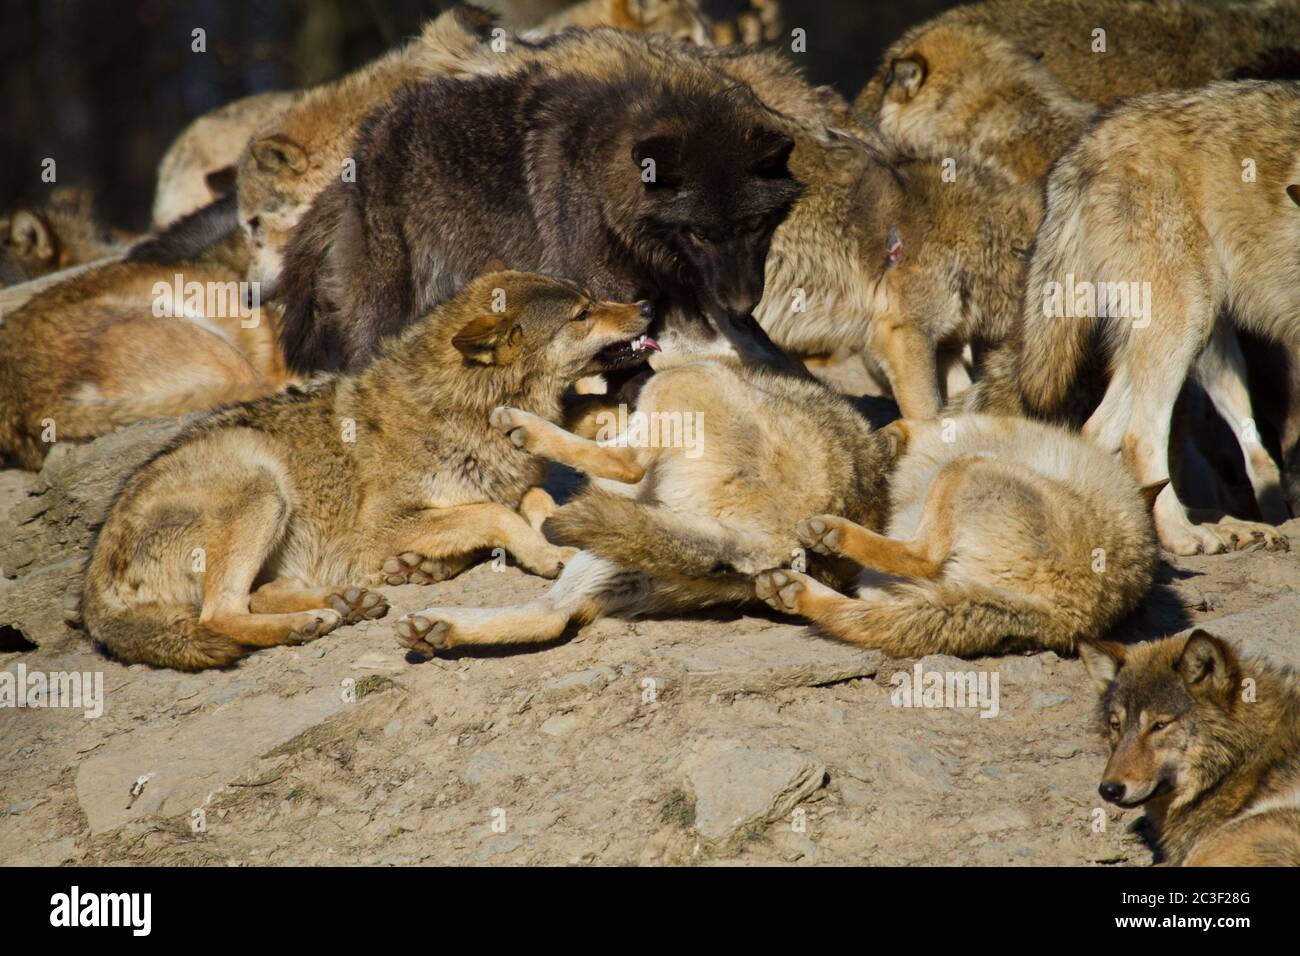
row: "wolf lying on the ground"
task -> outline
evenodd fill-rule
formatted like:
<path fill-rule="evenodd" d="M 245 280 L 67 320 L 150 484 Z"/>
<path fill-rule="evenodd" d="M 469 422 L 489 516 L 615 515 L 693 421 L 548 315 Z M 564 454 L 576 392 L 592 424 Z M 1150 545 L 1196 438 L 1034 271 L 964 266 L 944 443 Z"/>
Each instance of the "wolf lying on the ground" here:
<path fill-rule="evenodd" d="M 102 259 L 124 251 L 130 237 L 99 226 L 94 216 L 92 196 L 84 190 L 60 188 L 54 192 L 49 203 L 38 207 L 19 207 L 0 218 L 0 286 L 14 285 L 68 268 Z"/>
<path fill-rule="evenodd" d="M 784 610 L 808 614 L 835 636 L 907 657 L 933 653 L 980 654 L 1046 646 L 1068 654 L 1078 638 L 1099 636 L 1140 601 L 1151 582 L 1157 552 L 1147 503 L 1119 463 L 1084 441 L 1050 426 L 1014 419 L 971 417 L 954 422 L 955 441 L 943 441 L 943 425 L 910 423 L 874 432 L 848 401 L 817 383 L 717 362 L 696 362 L 659 372 L 646 384 L 631 422 L 701 422 L 698 443 L 642 442 L 628 434 L 600 443 L 580 439 L 517 409 L 498 409 L 491 420 L 513 444 L 588 472 L 594 483 L 543 525 L 549 539 L 583 549 L 547 594 L 527 604 L 494 609 L 428 608 L 397 622 L 400 641 L 421 655 L 464 645 L 545 642 L 602 616 L 694 611 L 713 605 L 769 600 Z M 850 599 L 829 588 L 851 586 L 859 571 L 858 560 L 900 577 L 873 580 L 869 598 Z M 769 570 L 802 558 L 805 545 L 821 551 L 807 555 L 808 573 Z M 797 534 L 795 516 L 830 512 L 848 517 L 806 522 Z M 883 537 L 886 525 L 906 541 Z"/>
<path fill-rule="evenodd" d="M 1121 464 L 1078 437 L 1054 426 L 1017 419 L 971 415 L 940 421 L 894 423 L 904 451 L 890 477 L 891 507 L 887 533 L 880 533 L 833 514 L 810 516 L 797 525 L 800 541 L 814 552 L 848 558 L 865 568 L 851 599 L 791 569 L 765 571 L 756 582 L 757 594 L 776 610 L 804 615 L 830 636 L 905 656 L 944 653 L 966 656 L 1047 648 L 1068 655 L 1080 639 L 1101 636 L 1135 608 L 1151 586 L 1157 553 L 1150 515 L 1150 495 L 1144 498 Z"/>
<path fill-rule="evenodd" d="M 492 273 L 480 278 L 397 340 L 360 375 L 319 379 L 300 389 L 218 412 L 193 426 L 127 481 L 98 535 L 86 574 L 82 613 L 90 635 L 121 660 L 194 670 L 229 663 L 260 647 L 311 640 L 346 622 L 380 616 L 387 605 L 364 584 L 423 581 L 455 574 L 484 549 L 503 548 L 534 573 L 555 576 L 570 552 L 548 543 L 534 527 L 553 506 L 544 492 L 525 493 L 543 478 L 544 464 L 489 432 L 490 409 L 508 401 L 549 420 L 558 418 L 563 390 L 581 375 L 642 361 L 655 345 L 642 336 L 651 319 L 648 305 L 599 302 L 566 281 L 517 273 Z"/>
<path fill-rule="evenodd" d="M 1129 646 L 1105 642 L 1080 644 L 1080 654 L 1101 695 L 1099 717 L 1112 748 L 1098 791 L 1104 799 L 1126 807 L 1144 806 L 1168 863 L 1187 866 L 1300 866 L 1300 687 L 1294 672 L 1263 662 L 1240 658 L 1227 642 L 1199 628 L 1189 635 Z"/>
<path fill-rule="evenodd" d="M 1292 346 L 1300 346 L 1300 286 L 1294 251 L 1300 239 L 1300 213 L 1292 197 L 1300 197 L 1300 141 L 1294 131 L 1300 119 L 1300 84 L 1245 81 L 1214 84 L 1197 91 L 1154 94 L 1129 100 L 1098 122 L 1056 162 L 1048 179 L 1046 212 L 1026 271 L 1019 388 L 1029 410 L 1049 415 L 1069 394 L 1080 367 L 1099 338 L 1109 354 L 1112 376 L 1103 401 L 1084 426 L 1084 433 L 1109 451 L 1120 451 L 1143 485 L 1167 478 L 1171 411 L 1187 376 L 1226 320 Z M 1212 553 L 1256 541 L 1283 548 L 1286 540 L 1270 526 L 1236 521 L 1194 524 L 1172 486 L 1163 491 L 1154 511 L 1162 545 L 1179 554 Z M 1229 422 L 1234 429 L 1255 429 L 1251 420 Z"/>
<path fill-rule="evenodd" d="M 290 382 L 276 338 L 274 305 L 258 307 L 244 301 L 240 286 L 245 266 L 237 254 L 217 248 L 201 261 L 169 266 L 140 262 L 111 262 L 67 278 L 35 295 L 0 322 L 0 459 L 24 468 L 38 469 L 55 442 L 88 440 L 134 422 L 189 413 L 267 395 Z M 242 236 L 232 236 L 229 245 L 242 245 Z"/>

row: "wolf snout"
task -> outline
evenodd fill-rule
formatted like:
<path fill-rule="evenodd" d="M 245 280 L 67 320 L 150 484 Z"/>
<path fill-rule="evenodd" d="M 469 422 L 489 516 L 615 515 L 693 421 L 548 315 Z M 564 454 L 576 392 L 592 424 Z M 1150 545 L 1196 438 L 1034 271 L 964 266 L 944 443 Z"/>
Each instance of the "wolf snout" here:
<path fill-rule="evenodd" d="M 1114 781 L 1103 781 L 1099 786 L 1098 791 L 1101 797 L 1108 802 L 1117 803 L 1124 799 L 1126 791 L 1126 786 L 1122 783 Z"/>

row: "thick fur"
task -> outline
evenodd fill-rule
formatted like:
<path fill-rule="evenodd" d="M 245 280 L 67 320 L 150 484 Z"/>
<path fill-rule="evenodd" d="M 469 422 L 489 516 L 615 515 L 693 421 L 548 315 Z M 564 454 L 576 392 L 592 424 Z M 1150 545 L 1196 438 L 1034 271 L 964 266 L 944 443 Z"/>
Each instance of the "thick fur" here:
<path fill-rule="evenodd" d="M 891 504 L 887 531 L 882 536 L 827 514 L 800 523 L 801 540 L 812 549 L 855 559 L 866 567 L 853 600 L 793 572 L 772 572 L 760 579 L 758 592 L 776 609 L 805 615 L 828 635 L 909 658 L 937 652 L 967 656 L 1047 648 L 1069 655 L 1081 639 L 1101 637 L 1136 608 L 1150 588 L 1158 555 L 1147 502 L 1121 464 L 1076 436 L 1050 425 L 1003 417 L 963 416 L 941 422 L 903 422 L 906 448 L 890 478 Z"/>
<path fill-rule="evenodd" d="M 1129 647 L 1107 643 L 1080 646 L 1081 655 L 1100 692 L 1099 725 L 1113 748 L 1099 787 L 1102 797 L 1125 806 L 1143 805 L 1156 832 L 1165 863 L 1187 866 L 1300 866 L 1300 685 L 1294 672 L 1263 661 L 1243 658 L 1226 642 L 1200 629 L 1189 634 Z"/>
<path fill-rule="evenodd" d="M 410 329 L 359 376 L 317 379 L 306 387 L 216 413 L 196 425 L 132 476 L 116 499 L 95 544 L 86 577 L 83 613 L 89 633 L 120 660 L 193 670 L 228 663 L 256 648 L 318 637 L 339 623 L 383 613 L 362 585 L 402 579 L 422 582 L 456 573 L 486 549 L 502 547 L 533 572 L 555 576 L 568 552 L 550 545 L 516 510 L 545 465 L 489 432 L 488 415 L 494 406 L 510 401 L 548 420 L 559 419 L 561 393 L 578 377 L 604 367 L 601 351 L 639 336 L 650 320 L 643 306 L 596 302 L 568 282 L 517 273 L 492 273 L 468 285 L 462 294 Z M 202 554 L 206 567 L 194 568 L 194 555 Z"/>
<path fill-rule="evenodd" d="M 885 53 L 880 66 L 855 103 L 871 117 L 879 116 L 892 82 L 896 82 L 895 63 L 908 57 L 926 33 L 940 26 L 977 26 L 999 35 L 1029 55 L 1037 56 L 1068 93 L 1086 102 L 1104 106 L 1124 97 L 1158 91 L 1197 87 L 1214 81 L 1249 75 L 1256 78 L 1293 78 L 1294 57 L 1282 53 L 1300 49 L 1300 4 L 1295 0 L 1214 3 L 1204 0 L 986 0 L 956 7 L 905 32 Z M 1093 52 L 1095 29 L 1105 30 L 1106 52 Z M 953 64 L 934 64 L 936 70 L 954 69 Z"/>
<path fill-rule="evenodd" d="M 126 249 L 127 235 L 99 226 L 93 212 L 93 199 L 87 191 L 75 189 L 56 189 L 49 203 L 43 206 L 17 208 L 0 218 L 0 286 L 13 285 L 122 253 Z"/>
<path fill-rule="evenodd" d="M 529 32 L 526 36 L 546 35 L 571 27 L 587 28 L 609 27 L 636 32 L 660 34 L 679 41 L 708 45 L 712 40 L 712 24 L 695 0 L 580 0 L 543 21 L 537 29 Z"/>
<path fill-rule="evenodd" d="M 1217 83 L 1195 92 L 1155 94 L 1130 100 L 1098 123 L 1056 162 L 1047 182 L 1047 208 L 1026 274 L 1020 386 L 1027 407 L 1048 415 L 1065 399 L 1099 337 L 1113 373 L 1104 399 L 1083 429 L 1108 451 L 1121 451 L 1143 485 L 1167 478 L 1170 419 L 1174 401 L 1189 371 L 1214 340 L 1221 318 L 1292 347 L 1300 344 L 1298 281 L 1294 250 L 1300 238 L 1300 211 L 1286 190 L 1298 181 L 1300 83 Z M 1265 525 L 1193 525 L 1171 486 L 1157 503 L 1156 518 L 1163 545 L 1177 553 L 1214 552 L 1262 538 L 1277 547 L 1286 542 Z M 1136 328 L 1129 316 L 1100 317 L 1095 307 L 1078 317 L 1045 316 L 1053 282 L 1074 295 L 1072 283 L 1150 283 L 1150 327 Z M 1252 162 L 1256 180 L 1243 181 L 1244 160 Z M 1231 345 L 1220 342 L 1214 354 L 1226 355 Z M 1234 429 L 1250 428 L 1250 421 L 1230 421 Z"/>
<path fill-rule="evenodd" d="M 278 91 L 255 94 L 226 104 L 196 119 L 185 128 L 168 149 L 159 164 L 151 221 L 155 230 L 163 230 L 183 217 L 224 196 L 233 185 L 235 168 L 251 136 L 284 112 L 301 95 L 296 91 Z M 215 190 L 216 185 L 228 185 L 225 189 Z M 229 185 L 221 183 L 228 178 Z"/>
<path fill-rule="evenodd" d="M 230 263 L 212 259 L 174 266 L 132 262 L 113 262 L 73 276 L 39 293 L 0 322 L 0 458 L 24 468 L 38 469 L 55 441 L 84 441 L 136 421 L 184 414 L 266 395 L 290 381 L 276 340 L 274 306 L 248 311 L 240 302 L 237 285 L 244 272 Z M 153 314 L 158 282 L 170 288 L 179 280 L 226 292 L 187 308 L 181 316 Z"/>
<path fill-rule="evenodd" d="M 848 400 L 815 382 L 738 364 L 696 360 L 655 374 L 640 392 L 637 412 L 692 421 L 702 412 L 701 454 L 663 440 L 660 447 L 630 447 L 613 437 L 599 446 L 513 410 L 502 410 L 493 420 L 515 445 L 587 471 L 594 485 L 564 506 L 543 526 L 550 539 L 586 548 L 566 569 L 549 593 L 529 604 L 495 609 L 429 608 L 398 622 L 401 641 L 423 655 L 459 645 L 543 642 L 557 638 L 572 624 L 580 625 L 605 615 L 683 612 L 755 600 L 753 574 L 800 554 L 794 515 L 839 508 L 865 524 L 881 528 L 886 518 L 889 442 L 873 431 Z M 812 555 L 810 572 L 843 585 L 853 579 L 852 565 Z"/>
<path fill-rule="evenodd" d="M 423 84 L 390 101 L 371 117 L 354 147 L 361 173 L 357 182 L 330 185 L 294 233 L 282 286 L 286 304 L 285 351 L 295 368 L 354 367 L 367 359 L 381 337 L 398 332 L 422 310 L 450 295 L 492 256 L 510 266 L 564 275 L 612 298 L 654 297 L 665 349 L 679 349 L 681 340 L 718 338 L 704 317 L 723 323 L 729 315 L 747 316 L 762 295 L 762 267 L 772 232 L 799 194 L 785 163 L 792 144 L 777 118 L 746 88 L 686 51 L 674 55 L 666 42 L 610 30 L 588 31 L 583 46 L 602 49 L 603 56 L 566 69 L 559 55 L 533 59 L 521 70 L 470 80 L 442 79 Z M 643 182 L 642 174 L 652 160 L 656 178 Z"/>

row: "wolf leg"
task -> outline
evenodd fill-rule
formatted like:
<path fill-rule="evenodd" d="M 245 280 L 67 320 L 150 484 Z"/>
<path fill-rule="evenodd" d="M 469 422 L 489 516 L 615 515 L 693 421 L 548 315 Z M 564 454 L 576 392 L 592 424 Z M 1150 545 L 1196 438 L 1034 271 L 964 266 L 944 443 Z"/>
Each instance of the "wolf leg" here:
<path fill-rule="evenodd" d="M 1283 523 L 1289 518 L 1289 511 L 1283 496 L 1279 469 L 1257 436 L 1251 398 L 1248 390 L 1246 364 L 1236 335 L 1227 323 L 1220 321 L 1209 345 L 1197 360 L 1195 375 L 1208 394 L 1216 409 L 1233 431 L 1241 449 L 1246 470 L 1264 521 L 1271 525 Z"/>
<path fill-rule="evenodd" d="M 543 488 L 538 485 L 527 490 L 521 499 L 518 509 L 520 514 L 534 530 L 541 532 L 544 521 L 556 513 L 558 506 L 552 496 Z"/>
<path fill-rule="evenodd" d="M 254 614 L 277 614 L 325 608 L 332 608 L 340 614 L 345 624 L 355 624 L 362 620 L 372 620 L 383 617 L 389 606 L 382 595 L 361 587 L 341 587 L 309 588 L 300 580 L 283 578 L 272 581 L 253 592 L 249 601 L 249 611 Z"/>
<path fill-rule="evenodd" d="M 801 520 L 795 529 L 803 545 L 817 553 L 848 558 L 863 566 L 894 576 L 931 578 L 939 575 L 942 559 L 932 557 L 929 543 L 918 538 L 911 541 L 902 541 L 879 534 L 839 516 L 820 515 Z"/>
<path fill-rule="evenodd" d="M 490 420 L 493 427 L 508 435 L 513 444 L 534 454 L 580 470 L 589 475 L 630 484 L 638 483 L 644 475 L 644 469 L 637 459 L 636 450 L 625 446 L 605 445 L 579 437 L 531 413 L 508 407 L 499 407 L 492 412 Z"/>
<path fill-rule="evenodd" d="M 845 596 L 805 574 L 788 569 L 773 569 L 759 573 L 754 579 L 756 596 L 774 609 L 783 613 L 797 615 L 816 621 L 843 606 L 850 607 L 855 603 L 853 599 Z"/>
<path fill-rule="evenodd" d="M 893 316 L 884 316 L 874 323 L 868 346 L 885 364 L 893 393 L 904 418 L 930 419 L 937 416 L 942 405 L 939 385 L 935 347 L 924 333 L 912 323 Z"/>
<path fill-rule="evenodd" d="M 572 623 L 583 625 L 631 603 L 645 589 L 636 585 L 645 576 L 584 551 L 572 560 L 546 594 L 528 603 L 500 608 L 432 607 L 407 616 L 397 622 L 396 630 L 399 642 L 426 658 L 438 651 L 465 645 L 491 645 L 541 643 L 558 639 Z"/>
<path fill-rule="evenodd" d="M 424 574 L 424 561 L 432 562 L 438 566 L 427 572 L 429 580 L 439 580 L 463 569 L 469 562 L 468 556 L 485 549 L 502 548 L 514 556 L 526 570 L 544 577 L 555 577 L 575 550 L 553 546 L 518 513 L 503 505 L 490 502 L 446 508 L 426 509 L 377 528 L 376 537 L 382 542 L 399 544 L 387 559 L 377 556 L 383 553 L 376 545 L 376 563 L 382 562 L 381 578 L 386 579 L 410 573 L 412 562 Z M 429 583 L 412 577 L 412 583 Z"/>

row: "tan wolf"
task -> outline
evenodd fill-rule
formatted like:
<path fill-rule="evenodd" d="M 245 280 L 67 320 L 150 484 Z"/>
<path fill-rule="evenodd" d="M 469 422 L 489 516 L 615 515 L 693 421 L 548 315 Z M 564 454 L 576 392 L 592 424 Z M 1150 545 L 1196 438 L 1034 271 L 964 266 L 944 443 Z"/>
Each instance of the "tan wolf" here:
<path fill-rule="evenodd" d="M 1057 161 L 1048 179 L 1046 211 L 1026 273 L 1019 380 L 1023 399 L 1032 412 L 1050 414 L 1065 399 L 1097 335 L 1110 356 L 1111 380 L 1101 404 L 1084 425 L 1084 433 L 1107 450 L 1121 451 L 1141 484 L 1167 479 L 1171 411 L 1189 371 L 1230 322 L 1292 346 L 1300 345 L 1295 249 L 1300 237 L 1300 215 L 1292 196 L 1300 197 L 1300 138 L 1292 131 L 1300 117 L 1300 84 L 1244 81 L 1136 98 L 1111 111 Z M 1285 547 L 1285 539 L 1270 526 L 1230 520 L 1195 524 L 1172 487 L 1164 489 L 1154 512 L 1162 545 L 1178 554 L 1214 553 L 1260 541 L 1272 548 Z M 1250 436 L 1254 421 L 1235 419 L 1228 424 Z M 1220 343 L 1208 354 L 1221 355 L 1229 347 Z"/>
<path fill-rule="evenodd" d="M 49 202 L 39 206 L 21 206 L 0 217 L 0 286 L 13 285 L 124 252 L 132 236 L 100 226 L 93 213 L 93 199 L 88 191 L 61 187 L 54 191 Z"/>
<path fill-rule="evenodd" d="M 1130 646 L 1106 642 L 1080 644 L 1080 654 L 1100 694 L 1099 722 L 1113 749 L 1098 789 L 1103 799 L 1126 807 L 1143 806 L 1157 834 L 1165 862 L 1186 866 L 1300 866 L 1300 686 L 1293 671 L 1240 656 L 1227 642 L 1200 628 L 1187 635 Z"/>
<path fill-rule="evenodd" d="M 283 113 L 301 94 L 296 91 L 277 91 L 255 94 L 226 104 L 194 120 L 181 132 L 160 161 L 152 213 L 153 229 L 160 230 L 228 193 L 234 189 L 236 164 L 253 134 Z"/>
<path fill-rule="evenodd" d="M 0 458 L 20 467 L 38 470 L 55 441 L 85 441 L 140 420 L 174 416 L 250 399 L 273 392 L 291 381 L 276 341 L 275 307 L 249 303 L 241 288 L 243 270 L 214 256 L 204 261 L 175 266 L 115 261 L 72 276 L 38 293 L 0 322 Z"/>
<path fill-rule="evenodd" d="M 911 66 L 895 71 L 897 61 L 907 61 L 925 34 L 938 27 L 975 26 L 1001 36 L 1025 53 L 1038 57 L 1070 94 L 1090 104 L 1107 105 L 1122 97 L 1166 90 L 1197 87 L 1214 81 L 1248 76 L 1262 78 L 1294 76 L 1295 50 L 1300 49 L 1300 4 L 1295 0 L 1263 0 L 1217 3 L 1206 0 L 988 0 L 957 6 L 905 32 L 886 52 L 877 71 L 855 101 L 868 116 L 878 116 L 890 85 L 911 76 Z M 953 64 L 910 57 L 923 71 L 955 69 Z"/>
<path fill-rule="evenodd" d="M 499 272 L 483 275 L 396 340 L 365 371 L 350 377 L 320 377 L 304 387 L 218 412 L 193 426 L 127 481 L 98 535 L 86 574 L 83 613 L 88 632 L 118 659 L 191 670 L 227 664 L 260 647 L 314 640 L 342 623 L 383 615 L 387 604 L 365 584 L 423 582 L 457 573 L 484 549 L 503 548 L 532 572 L 554 577 L 571 552 L 548 543 L 534 527 L 554 503 L 538 488 L 545 465 L 491 433 L 487 418 L 494 407 L 508 401 L 549 420 L 559 418 L 562 391 L 581 375 L 642 360 L 655 346 L 642 335 L 650 320 L 646 303 L 626 305 L 594 301 L 572 284 L 541 276 Z"/>
<path fill-rule="evenodd" d="M 810 614 L 833 635 L 905 656 L 942 652 L 972 654 L 1045 646 L 1068 652 L 1078 637 L 1097 636 L 1136 605 L 1150 585 L 1156 548 L 1146 503 L 1121 465 L 1086 442 L 1046 425 L 1008 418 L 958 419 L 955 443 L 943 441 L 940 424 L 901 423 L 876 432 L 847 400 L 814 381 L 718 362 L 692 362 L 654 374 L 622 433 L 588 442 L 514 408 L 494 411 L 493 424 L 515 445 L 587 472 L 594 483 L 543 525 L 550 540 L 583 548 L 546 595 L 526 604 L 495 609 L 439 607 L 422 610 L 397 622 L 400 642 L 423 656 L 463 645 L 546 642 L 602 616 L 696 611 L 714 605 L 773 601 L 784 610 Z M 856 582 L 862 560 L 894 575 L 871 599 L 850 599 L 833 590 Z M 840 514 L 816 519 L 796 527 L 794 515 Z M 807 572 L 774 569 L 794 560 Z M 697 441 L 681 441 L 694 421 Z M 902 538 L 884 537 L 886 525 Z"/>

